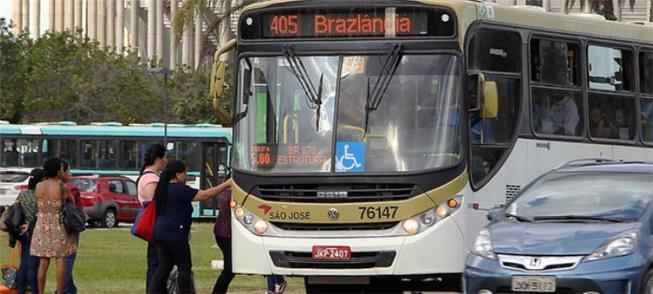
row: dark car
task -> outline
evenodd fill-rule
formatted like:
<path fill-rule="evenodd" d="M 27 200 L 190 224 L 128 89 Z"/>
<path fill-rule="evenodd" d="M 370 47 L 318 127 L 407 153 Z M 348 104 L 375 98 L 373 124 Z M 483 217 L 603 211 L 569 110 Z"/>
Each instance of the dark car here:
<path fill-rule="evenodd" d="M 466 293 L 518 293 L 525 292 L 576 293 L 653 293 L 653 163 L 591 162 L 569 164 L 547 173 L 534 181 L 507 207 L 487 215 L 493 220 L 480 233 L 468 256 L 464 272 L 463 285 Z"/>
<path fill-rule="evenodd" d="M 112 227 L 117 226 L 119 222 L 133 222 L 141 207 L 137 197 L 137 187 L 134 181 L 126 177 L 120 176 L 75 176 L 70 180 L 80 191 L 85 213 L 89 216 L 89 224 L 94 225 L 100 225 L 104 227 Z"/>

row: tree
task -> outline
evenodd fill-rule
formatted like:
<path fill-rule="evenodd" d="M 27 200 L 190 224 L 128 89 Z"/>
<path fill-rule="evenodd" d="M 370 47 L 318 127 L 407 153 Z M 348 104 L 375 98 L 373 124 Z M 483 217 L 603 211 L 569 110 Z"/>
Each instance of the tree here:
<path fill-rule="evenodd" d="M 12 25 L 3 18 L 0 18 L 0 119 L 16 123 L 21 121 L 24 109 L 23 104 L 23 94 L 26 90 L 27 86 L 26 80 L 30 64 L 27 57 L 29 48 L 33 43 L 26 33 L 16 36 L 11 31 Z"/>

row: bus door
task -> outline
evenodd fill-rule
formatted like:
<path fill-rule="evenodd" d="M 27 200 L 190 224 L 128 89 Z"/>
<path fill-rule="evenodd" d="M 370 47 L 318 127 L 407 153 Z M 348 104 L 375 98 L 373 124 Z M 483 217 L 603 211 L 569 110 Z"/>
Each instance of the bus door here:
<path fill-rule="evenodd" d="M 228 149 L 226 143 L 211 143 L 202 143 L 202 153 L 201 160 L 202 166 L 200 174 L 200 189 L 207 189 L 215 186 L 221 183 L 225 180 L 228 154 Z M 200 216 L 216 216 L 218 208 L 218 201 L 216 197 L 200 202 Z"/>

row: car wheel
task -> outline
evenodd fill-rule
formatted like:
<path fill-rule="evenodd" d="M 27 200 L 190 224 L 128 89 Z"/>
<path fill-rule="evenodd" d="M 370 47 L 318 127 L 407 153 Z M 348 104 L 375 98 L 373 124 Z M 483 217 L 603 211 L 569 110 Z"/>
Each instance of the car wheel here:
<path fill-rule="evenodd" d="M 645 278 L 642 282 L 642 283 L 644 286 L 641 292 L 641 293 L 652 294 L 653 294 L 653 269 L 648 271 Z"/>
<path fill-rule="evenodd" d="M 101 220 L 101 225 L 104 227 L 109 228 L 117 226 L 118 222 L 116 216 L 115 210 L 111 209 L 107 209 L 104 214 Z"/>

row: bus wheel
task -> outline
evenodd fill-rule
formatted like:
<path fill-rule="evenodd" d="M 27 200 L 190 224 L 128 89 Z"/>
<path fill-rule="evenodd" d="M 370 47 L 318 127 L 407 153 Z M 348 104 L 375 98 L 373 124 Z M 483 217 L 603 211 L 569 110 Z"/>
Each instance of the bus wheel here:
<path fill-rule="evenodd" d="M 107 209 L 104 214 L 101 220 L 101 225 L 104 227 L 109 228 L 117 226 L 118 222 L 117 222 L 115 210 L 111 209 Z"/>

